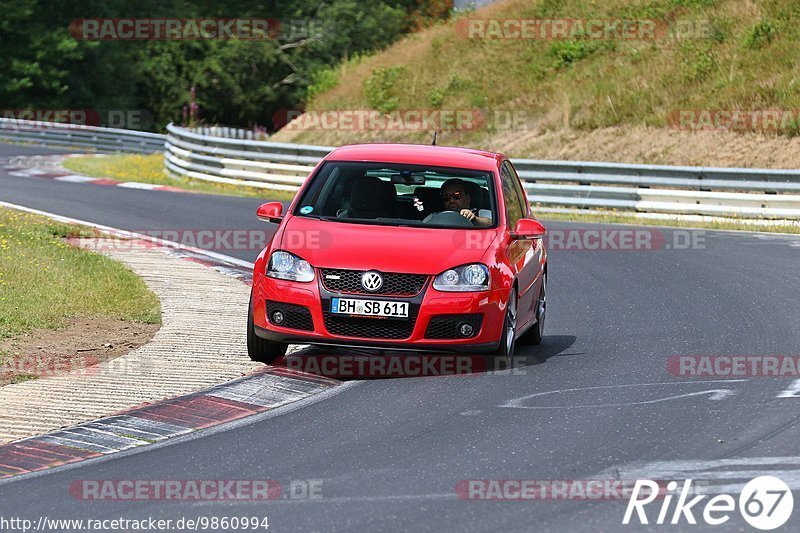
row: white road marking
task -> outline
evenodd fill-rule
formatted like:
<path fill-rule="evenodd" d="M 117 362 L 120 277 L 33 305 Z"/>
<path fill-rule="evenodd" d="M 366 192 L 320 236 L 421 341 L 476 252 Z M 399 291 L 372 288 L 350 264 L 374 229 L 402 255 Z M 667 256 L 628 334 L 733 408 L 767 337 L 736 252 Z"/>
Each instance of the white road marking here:
<path fill-rule="evenodd" d="M 60 433 L 56 436 L 48 434 L 37 437 L 37 440 L 42 441 L 60 446 L 76 448 L 104 454 L 110 454 L 116 452 L 117 450 L 104 446 L 90 442 L 87 439 L 77 438 L 72 433 L 68 437 Z"/>
<path fill-rule="evenodd" d="M 702 395 L 710 395 L 708 400 L 719 401 L 736 394 L 731 389 L 718 389 L 699 391 L 642 401 L 604 404 L 578 405 L 536 406 L 523 405 L 524 402 L 533 398 L 562 393 L 611 389 L 643 387 L 689 385 L 713 383 L 717 385 L 721 382 L 717 381 L 693 381 L 613 385 L 590 387 L 565 389 L 541 392 L 509 400 L 497 407 L 506 408 L 533 409 L 564 409 L 610 407 L 644 405 Z M 725 383 L 748 381 L 745 379 L 739 380 L 725 380 Z"/>
<path fill-rule="evenodd" d="M 780 393 L 777 397 L 780 398 L 800 398 L 800 379 L 796 379 L 792 384 L 792 385 L 785 390 Z"/>
<path fill-rule="evenodd" d="M 137 189 L 153 190 L 157 189 L 162 186 L 148 183 L 130 182 L 123 182 L 116 185 L 122 187 Z"/>
<path fill-rule="evenodd" d="M 739 492 L 750 479 L 765 475 L 772 475 L 781 479 L 793 490 L 800 490 L 800 457 L 758 457 L 702 460 L 646 461 L 635 461 L 605 470 L 597 474 L 594 478 L 603 479 L 623 479 L 627 480 L 644 479 L 663 481 L 678 481 L 689 479 L 698 481 L 696 492 L 708 494 L 733 494 Z M 738 483 L 731 483 L 730 480 L 742 480 Z"/>
<path fill-rule="evenodd" d="M 78 175 L 66 175 L 64 176 L 56 177 L 55 180 L 59 181 L 77 183 L 85 183 L 95 181 L 99 178 L 94 178 L 86 176 Z"/>

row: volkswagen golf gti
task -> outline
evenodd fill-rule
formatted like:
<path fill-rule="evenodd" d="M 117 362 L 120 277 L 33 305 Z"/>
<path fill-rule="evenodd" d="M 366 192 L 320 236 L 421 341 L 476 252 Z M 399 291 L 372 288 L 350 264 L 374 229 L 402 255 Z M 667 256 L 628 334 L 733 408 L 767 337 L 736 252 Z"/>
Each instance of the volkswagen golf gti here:
<path fill-rule="evenodd" d="M 334 150 L 316 166 L 285 213 L 281 202 L 269 202 L 257 209 L 259 219 L 280 224 L 255 264 L 247 334 L 248 353 L 253 360 L 269 363 L 284 355 L 290 343 L 318 345 L 511 356 L 517 342 L 541 343 L 546 313 L 547 253 L 542 240 L 546 229 L 533 218 L 524 188 L 511 162 L 503 154 L 452 147 L 388 144 L 347 145 Z"/>

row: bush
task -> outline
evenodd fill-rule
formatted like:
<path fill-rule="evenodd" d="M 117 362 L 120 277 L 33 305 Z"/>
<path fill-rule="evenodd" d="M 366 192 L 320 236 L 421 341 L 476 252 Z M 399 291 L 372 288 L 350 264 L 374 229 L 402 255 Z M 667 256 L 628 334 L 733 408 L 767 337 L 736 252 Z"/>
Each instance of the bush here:
<path fill-rule="evenodd" d="M 745 35 L 743 44 L 747 48 L 755 50 L 755 49 L 759 49 L 768 44 L 771 43 L 777 32 L 776 28 L 767 20 L 761 20 L 750 29 Z"/>
<path fill-rule="evenodd" d="M 685 45 L 682 63 L 684 74 L 684 78 L 688 81 L 697 81 L 706 77 L 717 66 L 717 62 L 713 54 L 710 46 L 706 44 L 699 44 L 692 42 Z"/>
<path fill-rule="evenodd" d="M 372 75 L 364 81 L 364 89 L 368 105 L 372 108 L 384 113 L 389 113 L 397 109 L 399 105 L 399 99 L 394 90 L 394 85 L 403 70 L 402 67 L 391 67 L 387 68 L 380 68 L 373 70 Z"/>
<path fill-rule="evenodd" d="M 429 92 L 429 96 L 430 102 L 433 107 L 437 108 L 441 107 L 444 100 L 446 94 L 446 90 L 440 87 L 436 87 Z"/>
<path fill-rule="evenodd" d="M 567 66 L 586 58 L 598 50 L 599 46 L 593 42 L 582 40 L 570 40 L 572 41 L 555 42 L 550 49 L 550 54 L 555 58 L 554 67 L 559 68 Z"/>
<path fill-rule="evenodd" d="M 312 76 L 311 84 L 307 87 L 307 101 L 310 102 L 318 95 L 335 87 L 338 83 L 340 79 L 340 70 L 337 66 L 333 68 L 326 68 L 315 72 Z"/>

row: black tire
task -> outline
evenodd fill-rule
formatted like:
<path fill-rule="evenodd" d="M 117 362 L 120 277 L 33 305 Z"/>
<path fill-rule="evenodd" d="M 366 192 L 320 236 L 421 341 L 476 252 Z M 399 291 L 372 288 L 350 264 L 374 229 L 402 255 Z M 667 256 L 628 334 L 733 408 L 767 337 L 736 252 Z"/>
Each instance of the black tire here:
<path fill-rule="evenodd" d="M 267 364 L 271 364 L 276 360 L 285 355 L 288 345 L 284 343 L 276 342 L 258 337 L 255 333 L 254 322 L 252 308 L 252 294 L 248 310 L 247 350 L 251 360 Z"/>
<path fill-rule="evenodd" d="M 516 288 L 512 288 L 509 298 L 501 336 L 499 345 L 494 355 L 502 359 L 508 363 L 513 356 L 516 344 L 516 340 L 517 300 L 517 293 Z"/>
<path fill-rule="evenodd" d="M 542 341 L 544 333 L 545 320 L 546 316 L 546 289 L 547 277 L 545 273 L 538 297 L 536 301 L 536 323 L 527 330 L 519 340 L 521 342 L 532 345 L 539 345 Z"/>

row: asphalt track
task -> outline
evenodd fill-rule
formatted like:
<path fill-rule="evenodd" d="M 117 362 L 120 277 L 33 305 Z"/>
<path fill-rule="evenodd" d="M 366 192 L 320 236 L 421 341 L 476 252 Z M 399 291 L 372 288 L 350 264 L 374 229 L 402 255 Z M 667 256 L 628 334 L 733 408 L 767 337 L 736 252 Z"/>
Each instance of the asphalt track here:
<path fill-rule="evenodd" d="M 786 394 L 794 379 L 754 377 L 738 381 L 675 377 L 667 371 L 668 358 L 684 354 L 798 354 L 800 323 L 800 238 L 712 232 L 689 232 L 697 245 L 688 249 L 627 250 L 550 250 L 547 335 L 540 347 L 523 347 L 523 362 L 513 371 L 463 376 L 368 380 L 357 382 L 320 402 L 254 419 L 223 431 L 202 433 L 139 451 L 0 484 L 0 516 L 86 519 L 266 516 L 275 531 L 473 531 L 613 531 L 646 529 L 641 525 L 621 526 L 627 501 L 480 501 L 460 499 L 455 488 L 464 479 L 581 480 L 650 475 L 652 479 L 705 479 L 712 483 L 773 473 L 793 486 L 796 503 L 800 504 L 800 398 Z M 123 229 L 165 228 L 264 229 L 253 215 L 259 200 L 106 187 L 9 176 L 0 169 L 0 200 Z M 260 502 L 81 501 L 70 496 L 69 484 L 81 479 L 266 479 L 288 484 L 293 480 L 322 480 L 322 498 Z M 679 530 L 753 530 L 735 511 L 726 526 L 691 526 L 682 520 Z M 687 231 L 649 229 L 670 244 L 686 238 Z M 547 222 L 549 231 L 604 228 L 595 225 Z M 647 508 L 652 531 L 677 529 L 654 525 L 659 503 Z M 800 528 L 800 509 L 796 509 L 785 530 Z M 1 146 L 0 156 L 21 153 L 19 147 Z M 241 251 L 229 254 L 252 262 L 254 253 Z"/>

